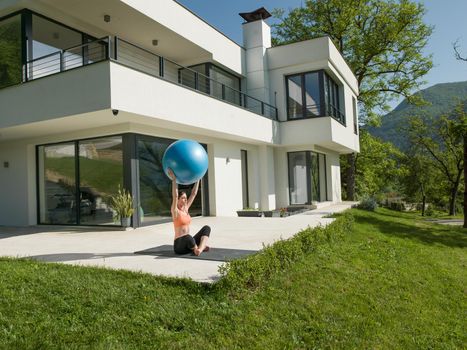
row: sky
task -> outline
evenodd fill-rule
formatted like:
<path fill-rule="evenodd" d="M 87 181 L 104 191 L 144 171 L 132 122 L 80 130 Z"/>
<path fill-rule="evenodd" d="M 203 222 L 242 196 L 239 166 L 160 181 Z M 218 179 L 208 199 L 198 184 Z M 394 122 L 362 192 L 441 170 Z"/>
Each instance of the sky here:
<path fill-rule="evenodd" d="M 426 23 L 434 26 L 434 31 L 429 41 L 425 53 L 433 55 L 434 68 L 424 77 L 427 82 L 422 88 L 428 87 L 438 83 L 461 81 L 467 81 L 467 63 L 455 60 L 452 43 L 458 40 L 461 53 L 467 58 L 467 0 L 415 0 L 424 4 L 427 11 L 425 18 Z M 182 0 L 177 0 L 237 43 L 242 44 L 242 31 L 241 27 L 242 19 L 237 13 L 244 12 L 249 12 L 263 6 L 270 11 L 276 8 L 290 9 L 301 6 L 303 1 L 297 0 Z M 274 19 L 268 19 L 269 24 L 274 23 Z"/>

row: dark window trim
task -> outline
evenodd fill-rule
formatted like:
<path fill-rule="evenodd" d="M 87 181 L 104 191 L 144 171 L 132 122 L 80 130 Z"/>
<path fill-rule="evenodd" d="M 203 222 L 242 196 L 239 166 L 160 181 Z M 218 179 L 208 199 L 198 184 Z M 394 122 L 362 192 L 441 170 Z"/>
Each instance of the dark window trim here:
<path fill-rule="evenodd" d="M 23 14 L 23 12 L 27 9 L 21 9 L 3 16 L 1 17 L 0 18 L 0 22 L 4 20 L 6 20 L 17 15 Z"/>
<path fill-rule="evenodd" d="M 248 151 L 243 149 L 241 149 L 241 154 L 244 154 L 245 162 L 245 170 L 244 168 L 245 173 L 246 183 L 245 182 L 246 192 L 246 207 L 249 207 L 249 182 L 248 163 Z M 243 169 L 242 170 L 243 172 Z"/>

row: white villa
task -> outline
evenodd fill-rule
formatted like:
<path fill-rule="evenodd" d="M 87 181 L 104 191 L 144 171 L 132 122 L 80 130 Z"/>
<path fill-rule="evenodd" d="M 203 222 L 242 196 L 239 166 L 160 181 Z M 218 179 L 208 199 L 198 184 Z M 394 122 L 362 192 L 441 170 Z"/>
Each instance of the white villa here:
<path fill-rule="evenodd" d="M 329 38 L 325 37 L 277 47 L 271 47 L 271 31 L 266 21 L 270 14 L 263 8 L 242 15 L 243 46 L 237 44 L 185 7 L 173 0 L 0 0 L 0 225 L 22 226 L 42 224 L 73 225 L 116 225 L 108 198 L 122 185 L 132 193 L 136 210 L 132 218 L 133 228 L 169 220 L 171 196 L 170 184 L 161 167 L 161 158 L 167 146 L 177 139 L 194 139 L 207 148 L 210 169 L 202 181 L 201 192 L 192 208 L 193 215 L 234 216 L 243 208 L 258 208 L 263 210 L 341 201 L 340 155 L 359 151 L 357 109 L 358 83 L 350 68 Z"/>

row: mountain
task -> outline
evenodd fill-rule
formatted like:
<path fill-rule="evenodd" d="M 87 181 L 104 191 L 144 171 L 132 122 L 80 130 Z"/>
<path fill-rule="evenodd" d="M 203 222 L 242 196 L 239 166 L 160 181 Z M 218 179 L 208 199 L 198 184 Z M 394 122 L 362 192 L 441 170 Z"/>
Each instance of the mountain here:
<path fill-rule="evenodd" d="M 400 103 L 393 111 L 382 117 L 381 123 L 381 127 L 367 127 L 370 134 L 379 138 L 384 141 L 393 143 L 397 147 L 403 150 L 407 148 L 408 142 L 404 134 L 401 129 L 406 126 L 411 116 L 418 115 L 425 117 L 430 117 L 437 118 L 444 114 L 451 112 L 458 103 L 463 100 L 467 100 L 467 81 L 462 82 L 446 83 L 438 84 L 418 92 L 429 105 L 420 107 L 408 104 L 406 100 Z"/>

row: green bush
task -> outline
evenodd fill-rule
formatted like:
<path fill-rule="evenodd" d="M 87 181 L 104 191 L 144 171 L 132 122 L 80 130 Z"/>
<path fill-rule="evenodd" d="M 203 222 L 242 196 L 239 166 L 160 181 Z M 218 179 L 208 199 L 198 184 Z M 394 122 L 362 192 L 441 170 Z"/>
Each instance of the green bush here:
<path fill-rule="evenodd" d="M 435 212 L 434 211 L 433 205 L 428 205 L 428 206 L 425 211 L 425 215 L 428 216 L 433 216 Z"/>
<path fill-rule="evenodd" d="M 377 202 L 374 198 L 370 197 L 369 198 L 365 198 L 362 200 L 360 202 L 357 206 L 357 208 L 364 210 L 371 211 L 375 211 L 375 210 L 378 206 Z"/>
<path fill-rule="evenodd" d="M 290 239 L 278 241 L 255 254 L 242 259 L 234 260 L 222 265 L 219 270 L 222 276 L 221 280 L 217 284 L 218 288 L 234 292 L 245 289 L 254 289 L 260 286 L 264 283 L 274 274 L 282 271 L 293 263 L 302 259 L 305 255 L 315 251 L 318 246 L 325 244 L 329 244 L 341 239 L 344 235 L 352 230 L 353 220 L 353 216 L 349 211 L 338 215 L 335 221 L 325 227 L 321 226 L 313 228 L 308 228 L 300 232 Z"/>
<path fill-rule="evenodd" d="M 403 202 L 397 201 L 396 202 L 392 202 L 389 204 L 389 208 L 393 210 L 400 211 L 405 211 L 405 206 Z"/>

